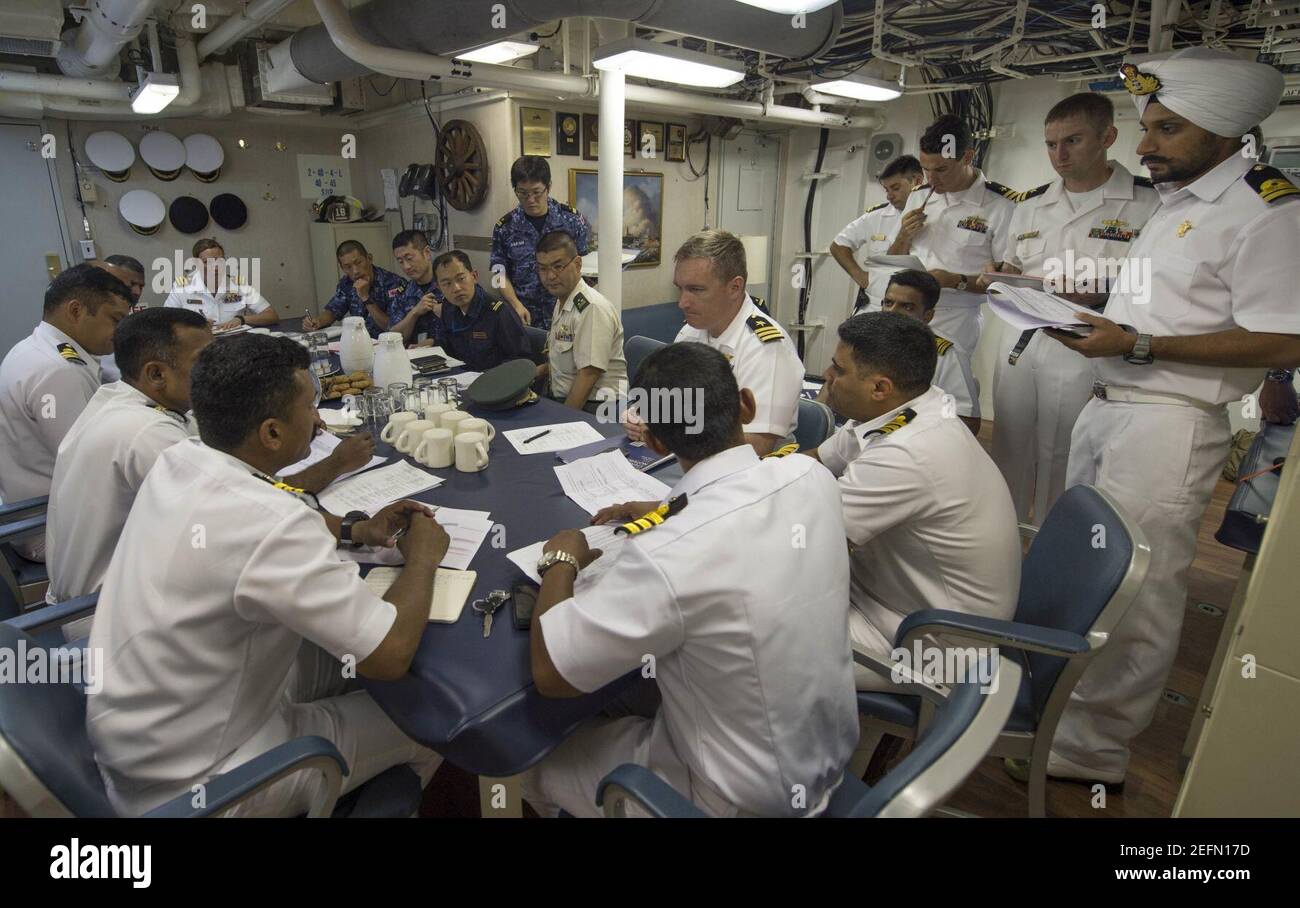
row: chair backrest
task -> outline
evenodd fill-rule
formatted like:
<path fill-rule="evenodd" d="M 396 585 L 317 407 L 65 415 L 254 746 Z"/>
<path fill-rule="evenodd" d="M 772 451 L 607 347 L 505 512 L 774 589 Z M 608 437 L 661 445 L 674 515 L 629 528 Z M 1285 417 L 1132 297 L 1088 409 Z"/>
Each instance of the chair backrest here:
<path fill-rule="evenodd" d="M 834 414 L 826 405 L 817 401 L 800 398 L 798 402 L 797 421 L 794 436 L 801 451 L 817 447 L 834 433 Z"/>
<path fill-rule="evenodd" d="M 1019 665 L 1004 656 L 999 656 L 985 693 L 980 680 L 975 679 L 952 685 L 949 695 L 936 709 L 935 717 L 908 754 L 875 785 L 869 788 L 855 779 L 848 779 L 832 800 L 826 816 L 898 818 L 926 816 L 939 806 L 957 789 L 988 754 L 1010 715 L 1020 686 L 1022 673 Z"/>
<path fill-rule="evenodd" d="M 0 621 L 15 617 L 21 613 L 22 607 L 17 581 L 9 565 L 3 548 L 8 548 L 7 544 L 0 544 Z"/>
<path fill-rule="evenodd" d="M 658 340 L 664 343 L 672 343 L 684 324 L 684 316 L 676 301 L 659 304 L 622 309 L 621 318 L 625 337 L 642 336 Z"/>
<path fill-rule="evenodd" d="M 40 649 L 48 670 L 42 683 L 33 677 L 18 683 L 0 683 L 0 788 L 8 792 L 29 815 L 48 816 L 109 817 L 116 815 L 105 793 L 86 730 L 86 697 L 76 684 L 58 678 L 58 662 L 51 651 L 40 646 L 30 635 L 0 622 L 0 649 L 9 651 L 18 670 L 29 671 L 34 661 L 30 654 Z"/>
<path fill-rule="evenodd" d="M 548 332 L 544 329 L 525 324 L 524 329 L 529 346 L 530 354 L 535 358 L 540 358 L 546 346 Z"/>
<path fill-rule="evenodd" d="M 1111 498 L 1093 486 L 1081 485 L 1068 489 L 1056 502 L 1033 540 L 1023 564 L 1018 603 L 1014 621 L 1073 632 L 1086 638 L 1091 634 L 1110 634 L 1144 581 L 1151 553 L 1141 530 L 1127 518 Z M 1067 660 L 1036 653 L 1026 653 L 1030 691 L 1036 711 L 1041 715 Z"/>
<path fill-rule="evenodd" d="M 624 344 L 624 353 L 629 381 L 634 380 L 641 363 L 649 354 L 667 345 L 663 342 L 646 336 L 637 335 L 627 339 Z"/>

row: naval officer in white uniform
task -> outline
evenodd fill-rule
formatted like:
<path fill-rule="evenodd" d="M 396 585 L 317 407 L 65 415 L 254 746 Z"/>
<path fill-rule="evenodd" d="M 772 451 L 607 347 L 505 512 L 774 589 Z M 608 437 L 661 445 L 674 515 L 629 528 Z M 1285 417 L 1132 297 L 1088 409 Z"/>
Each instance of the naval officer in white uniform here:
<path fill-rule="evenodd" d="M 1101 94 L 1077 93 L 1057 103 L 1046 115 L 1044 131 L 1048 158 L 1061 179 L 1029 191 L 1016 206 L 1007 237 L 1002 271 L 1048 277 L 1051 291 L 1078 294 L 1076 300 L 1097 307 L 1104 305 L 1109 278 L 1113 280 L 1159 200 L 1148 178 L 1132 176 L 1120 163 L 1107 160 L 1107 151 L 1116 139 L 1113 104 Z M 1092 365 L 1086 358 L 1030 331 L 1023 334 L 1003 328 L 1003 345 L 995 366 L 994 390 L 993 457 L 1007 481 L 1020 521 L 1039 525 L 1064 490 L 1071 432 L 1079 413 L 1091 395 Z"/>
<path fill-rule="evenodd" d="M 112 352 L 113 329 L 129 312 L 131 293 L 117 277 L 88 262 L 59 273 L 46 291 L 42 318 L 30 336 L 12 347 L 0 365 L 0 500 L 12 503 L 49 494 L 59 445 L 101 383 L 98 357 Z M 44 532 L 14 542 L 15 549 L 28 560 L 45 561 Z"/>
<path fill-rule="evenodd" d="M 1087 667 L 1061 719 L 1047 772 L 1052 776 L 1115 783 L 1125 778 L 1132 739 L 1149 725 L 1177 651 L 1186 600 L 1187 575 L 1195 554 L 1198 528 L 1228 452 L 1229 430 L 1226 406 L 1256 391 L 1269 368 L 1288 368 L 1300 363 L 1300 309 L 1294 300 L 1300 277 L 1300 191 L 1276 170 L 1243 155 L 1242 137 L 1275 110 L 1283 90 L 1283 76 L 1273 67 L 1200 47 L 1181 50 L 1162 60 L 1122 65 L 1121 74 L 1139 109 L 1143 136 L 1136 149 L 1160 193 L 1161 203 L 1130 250 L 1133 262 L 1151 261 L 1153 279 L 1148 303 L 1131 291 L 1122 272 L 1102 316 L 1084 316 L 1095 330 L 1085 339 L 1051 335 L 1094 361 L 1099 386 L 1075 424 L 1066 484 L 1091 483 L 1108 492 L 1145 533 L 1153 552 L 1146 582 L 1101 654 Z"/>
<path fill-rule="evenodd" d="M 973 165 L 974 145 L 968 125 L 952 114 L 939 117 L 921 136 L 919 158 L 928 182 L 911 192 L 889 254 L 917 256 L 944 289 L 934 320 L 934 329 L 973 353 L 978 345 L 982 323 L 982 294 L 975 293 L 979 274 L 1000 261 L 1018 192 L 988 179 Z"/>
<path fill-rule="evenodd" d="M 244 276 L 233 273 L 231 264 L 226 261 L 223 247 L 214 239 L 204 237 L 193 245 L 192 255 L 201 264 L 186 278 L 180 278 L 163 305 L 170 307 L 185 307 L 201 313 L 219 332 L 243 326 L 268 326 L 279 322 L 279 314 L 254 286 L 242 282 Z"/>
<path fill-rule="evenodd" d="M 804 456 L 757 457 L 741 426 L 754 418 L 754 393 L 740 387 L 722 355 L 698 343 L 681 343 L 653 352 L 638 370 L 637 386 L 664 397 L 703 388 L 703 424 L 694 426 L 666 408 L 645 415 L 647 444 L 660 455 L 676 453 L 685 473 L 664 502 L 631 503 L 602 510 L 595 521 L 629 521 L 619 553 L 592 551 L 579 530 L 562 531 L 547 542 L 539 568 L 543 582 L 530 630 L 533 681 L 543 696 L 572 697 L 596 690 L 652 659 L 662 705 L 654 719 L 633 716 L 589 722 L 524 776 L 524 796 L 544 815 L 561 808 L 580 816 L 596 816 L 595 795 L 600 779 L 624 762 L 646 766 L 711 815 L 808 816 L 824 811 L 859 736 L 848 635 L 848 566 L 835 482 L 827 471 Z"/>
<path fill-rule="evenodd" d="M 878 309 L 889 279 L 888 273 L 881 269 L 867 270 L 866 263 L 871 256 L 886 254 L 899 226 L 901 215 L 912 190 L 923 182 L 923 172 L 919 161 L 911 155 L 902 155 L 886 165 L 877 178 L 886 195 L 886 201 L 874 206 L 843 228 L 830 245 L 831 256 L 859 287 L 854 313 L 869 308 Z"/>
<path fill-rule="evenodd" d="M 318 734 L 335 744 L 351 771 L 342 784 L 345 793 L 393 766 L 408 764 L 427 784 L 441 758 L 406 737 L 354 681 L 357 675 L 393 681 L 406 673 L 425 628 L 436 569 L 448 546 L 448 536 L 418 502 L 396 502 L 371 517 L 356 511 L 342 518 L 315 509 L 300 491 L 275 478 L 280 470 L 304 457 L 320 424 L 306 350 L 288 339 L 246 333 L 208 345 L 193 370 L 192 399 L 201 437 L 172 445 L 154 463 L 139 491 L 106 575 L 89 644 L 104 653 L 102 687 L 87 698 L 87 729 L 110 800 L 121 813 L 137 815 L 293 738 Z M 306 812 L 320 788 L 320 773 L 308 770 L 293 773 L 231 810 L 237 815 L 292 816 Z M 399 530 L 405 567 L 381 599 L 358 575 L 357 564 L 338 557 L 338 544 L 392 545 Z"/>

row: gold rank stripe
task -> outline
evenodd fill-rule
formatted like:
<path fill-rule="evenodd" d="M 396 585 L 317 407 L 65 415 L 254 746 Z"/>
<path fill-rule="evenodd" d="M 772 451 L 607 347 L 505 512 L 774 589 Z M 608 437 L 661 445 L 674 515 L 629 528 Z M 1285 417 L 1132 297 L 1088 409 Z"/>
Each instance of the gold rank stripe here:
<path fill-rule="evenodd" d="M 663 523 L 667 518 L 679 512 L 687 505 L 687 497 L 684 493 L 666 502 L 636 520 L 623 524 L 615 529 L 615 533 L 624 533 L 628 535 L 637 535 Z"/>
<path fill-rule="evenodd" d="M 769 458 L 775 458 L 784 457 L 796 453 L 799 449 L 798 443 L 789 443 L 762 456 L 764 459 Z"/>
<path fill-rule="evenodd" d="M 71 362 L 84 365 L 85 361 L 80 356 L 75 348 L 71 345 L 65 342 L 57 345 L 57 349 L 62 357 Z"/>
<path fill-rule="evenodd" d="M 867 433 L 867 435 L 887 435 L 905 426 L 916 416 L 916 412 L 912 408 L 907 408 L 881 427 Z"/>
<path fill-rule="evenodd" d="M 1290 195 L 1300 193 L 1300 188 L 1285 180 L 1268 180 L 1263 182 L 1259 190 L 1260 197 L 1267 202 Z"/>
<path fill-rule="evenodd" d="M 936 348 L 939 355 L 942 355 L 946 353 L 948 349 L 952 347 L 953 342 L 944 338 L 936 336 L 935 339 Z"/>

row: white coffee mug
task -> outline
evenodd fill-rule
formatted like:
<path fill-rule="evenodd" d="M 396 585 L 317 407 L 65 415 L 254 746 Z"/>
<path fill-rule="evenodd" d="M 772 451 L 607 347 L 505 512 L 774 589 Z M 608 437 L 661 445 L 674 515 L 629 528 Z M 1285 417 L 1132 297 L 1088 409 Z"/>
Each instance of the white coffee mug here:
<path fill-rule="evenodd" d="M 462 433 L 475 432 L 484 435 L 487 443 L 489 447 L 496 434 L 495 428 L 488 422 L 485 419 L 474 417 L 460 421 L 455 430 L 457 435 Z"/>
<path fill-rule="evenodd" d="M 380 434 L 380 438 L 384 443 L 394 444 L 397 436 L 407 424 L 418 419 L 419 414 L 409 411 L 400 411 L 390 415 L 388 422 Z"/>
<path fill-rule="evenodd" d="M 403 426 L 393 446 L 400 452 L 409 455 L 413 453 L 420 441 L 424 432 L 435 427 L 433 423 L 419 418 L 408 422 Z"/>
<path fill-rule="evenodd" d="M 482 433 L 462 433 L 455 436 L 455 466 L 457 470 L 464 472 L 475 472 L 483 470 L 488 464 L 488 454 L 486 438 Z"/>
<path fill-rule="evenodd" d="M 470 418 L 470 414 L 461 410 L 453 409 L 442 414 L 440 418 L 442 427 L 450 429 L 456 434 L 458 425 L 460 421 Z"/>
<path fill-rule="evenodd" d="M 436 427 L 425 430 L 413 455 L 414 459 L 420 463 L 433 468 L 443 468 L 451 466 L 454 460 L 453 441 L 453 432 L 449 429 Z"/>
<path fill-rule="evenodd" d="M 426 405 L 423 409 L 424 418 L 438 426 L 442 425 L 441 418 L 443 414 L 456 409 L 454 405 L 443 402 L 439 402 Z"/>

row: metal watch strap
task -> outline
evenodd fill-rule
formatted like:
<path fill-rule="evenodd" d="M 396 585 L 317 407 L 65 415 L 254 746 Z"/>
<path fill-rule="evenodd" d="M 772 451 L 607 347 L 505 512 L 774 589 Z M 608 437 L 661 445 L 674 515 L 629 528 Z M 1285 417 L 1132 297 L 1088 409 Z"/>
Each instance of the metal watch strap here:
<path fill-rule="evenodd" d="M 542 561 L 538 567 L 539 576 L 542 576 L 557 564 L 562 563 L 570 564 L 576 571 L 580 570 L 579 562 L 575 556 L 567 552 L 560 550 L 555 550 L 544 555 Z"/>

